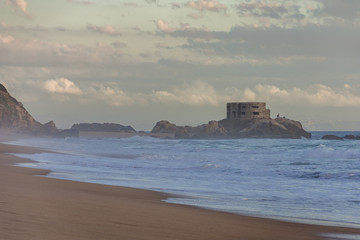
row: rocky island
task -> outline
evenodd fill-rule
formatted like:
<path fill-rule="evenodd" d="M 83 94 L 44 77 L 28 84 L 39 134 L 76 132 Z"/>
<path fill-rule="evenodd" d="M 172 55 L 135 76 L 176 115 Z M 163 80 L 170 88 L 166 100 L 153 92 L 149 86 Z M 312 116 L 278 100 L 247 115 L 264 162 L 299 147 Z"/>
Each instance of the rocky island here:
<path fill-rule="evenodd" d="M 287 138 L 298 139 L 303 137 L 306 138 L 311 138 L 311 133 L 306 132 L 303 128 L 300 122 L 284 118 L 277 117 L 276 119 L 270 119 L 270 110 L 266 108 L 266 104 L 263 102 L 236 102 L 236 103 L 227 103 L 227 118 L 219 121 L 210 121 L 209 123 L 194 127 L 188 126 L 176 126 L 176 125 L 164 120 L 158 122 L 151 131 L 152 134 L 157 134 L 162 133 L 180 139 L 224 139 L 247 138 Z"/>
<path fill-rule="evenodd" d="M 129 126 L 124 126 L 120 124 L 112 123 L 81 123 L 79 124 L 75 124 L 70 128 L 72 129 L 80 131 L 93 132 L 115 132 L 132 133 L 136 133 L 136 131 L 133 127 Z"/>

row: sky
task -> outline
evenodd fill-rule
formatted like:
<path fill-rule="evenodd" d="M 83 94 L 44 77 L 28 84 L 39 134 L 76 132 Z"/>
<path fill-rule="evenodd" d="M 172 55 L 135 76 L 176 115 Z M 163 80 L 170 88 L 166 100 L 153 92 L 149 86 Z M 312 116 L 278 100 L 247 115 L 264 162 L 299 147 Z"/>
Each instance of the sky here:
<path fill-rule="evenodd" d="M 0 0 L 0 81 L 14 97 L 21 101 L 34 118 L 43 123 L 54 120 L 58 128 L 70 128 L 72 124 L 84 122 L 110 122 L 133 126 L 137 130 L 151 130 L 158 120 L 168 120 L 178 125 L 188 125 L 195 126 L 213 120 L 220 120 L 226 117 L 226 102 L 265 101 L 273 118 L 278 114 L 301 122 L 306 130 L 360 130 L 360 0 L 354 0 L 194 0 L 50 0 Z"/>

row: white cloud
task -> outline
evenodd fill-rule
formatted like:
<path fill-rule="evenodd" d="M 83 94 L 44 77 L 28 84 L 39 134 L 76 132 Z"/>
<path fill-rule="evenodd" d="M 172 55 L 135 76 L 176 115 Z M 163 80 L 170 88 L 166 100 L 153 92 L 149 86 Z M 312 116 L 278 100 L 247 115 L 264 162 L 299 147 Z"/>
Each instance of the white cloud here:
<path fill-rule="evenodd" d="M 198 0 L 196 1 L 191 1 L 187 2 L 187 6 L 200 11 L 204 11 L 205 10 L 217 12 L 222 10 L 226 10 L 227 8 L 227 6 L 218 2 L 219 1 L 203 0 Z"/>
<path fill-rule="evenodd" d="M 14 41 L 15 40 L 14 37 L 10 36 L 11 35 L 7 36 L 4 36 L 0 35 L 0 43 L 4 44 L 8 44 Z"/>
<path fill-rule="evenodd" d="M 94 32 L 102 34 L 107 34 L 111 36 L 121 36 L 121 33 L 117 31 L 111 26 L 96 26 L 91 24 L 87 24 L 87 29 L 88 29 Z"/>
<path fill-rule="evenodd" d="M 176 31 L 176 29 L 172 28 L 170 28 L 167 22 L 162 20 L 157 20 L 156 22 L 157 28 L 163 32 L 170 33 Z"/>
<path fill-rule="evenodd" d="M 136 92 L 126 91 L 122 89 L 114 83 L 102 84 L 97 84 L 90 87 L 84 91 L 82 102 L 102 101 L 111 106 L 127 106 L 138 105 L 161 104 L 182 104 L 195 106 L 208 105 L 218 105 L 219 103 L 218 97 L 215 90 L 212 86 L 198 80 L 197 82 L 189 84 L 185 84 L 181 87 L 170 90 L 154 90 L 151 92 Z"/>
<path fill-rule="evenodd" d="M 200 28 L 192 27 L 190 24 L 186 23 L 181 24 L 179 27 L 175 28 L 171 28 L 167 22 L 162 20 L 158 20 L 155 22 L 158 29 L 163 33 L 169 34 L 175 37 L 181 37 L 200 38 L 204 38 L 209 39 L 212 33 L 209 31 L 204 27 Z"/>
<path fill-rule="evenodd" d="M 360 100 L 359 87 L 353 86 L 346 84 L 341 88 L 335 89 L 325 85 L 321 84 L 316 84 L 312 85 L 305 89 L 296 88 L 296 87 L 288 89 L 282 89 L 276 86 L 272 85 L 267 85 L 259 84 L 255 87 L 254 91 L 259 100 L 271 102 L 280 104 L 285 105 L 304 106 L 321 107 L 360 107 Z"/>
<path fill-rule="evenodd" d="M 320 84 L 312 86 L 311 92 L 306 92 L 302 93 L 305 99 L 307 99 L 310 104 L 317 106 L 322 106 L 345 107 L 360 107 L 360 95 L 357 95 L 351 92 L 351 89 L 350 85 L 345 85 L 344 88 L 335 90 L 328 86 Z"/>
<path fill-rule="evenodd" d="M 343 87 L 335 89 L 325 85 L 319 84 L 315 84 L 303 89 L 294 87 L 286 89 L 273 85 L 259 84 L 251 88 L 240 89 L 235 87 L 217 90 L 210 84 L 200 81 L 185 84 L 169 90 L 154 90 L 150 92 L 134 92 L 121 89 L 116 83 L 100 84 L 96 84 L 86 89 L 82 90 L 69 80 L 64 78 L 46 81 L 44 88 L 48 91 L 54 93 L 63 93 L 77 95 L 81 95 L 81 99 L 82 103 L 90 103 L 94 101 L 101 101 L 112 106 L 127 106 L 157 104 L 180 104 L 192 106 L 218 106 L 227 102 L 240 101 L 264 101 L 270 104 L 281 105 L 309 107 L 360 107 L 360 86 L 352 86 L 348 84 L 343 85 Z"/>
<path fill-rule="evenodd" d="M 131 94 L 127 93 L 118 87 L 117 86 L 97 85 L 89 88 L 86 95 L 91 97 L 93 101 L 94 100 L 98 101 L 98 100 L 106 102 L 108 105 L 115 106 L 129 106 L 134 104 L 137 100 L 141 102 L 141 99 L 136 99 L 136 97 Z"/>
<path fill-rule="evenodd" d="M 257 96 L 255 92 L 248 88 L 246 88 L 243 93 L 243 96 L 241 97 L 241 101 L 254 101 L 256 100 L 256 96 Z"/>
<path fill-rule="evenodd" d="M 82 90 L 78 87 L 75 84 L 75 83 L 65 78 L 59 78 L 57 79 L 47 80 L 44 85 L 44 89 L 49 92 L 54 93 L 69 94 L 76 95 L 80 95 L 82 94 Z"/>
<path fill-rule="evenodd" d="M 169 91 L 154 91 L 153 93 L 155 101 L 164 102 L 164 103 L 169 102 L 175 102 L 188 105 L 218 105 L 219 101 L 218 96 L 213 86 L 210 85 L 201 81 L 197 81 L 191 84 L 187 84 L 181 88 L 176 89 Z"/>
<path fill-rule="evenodd" d="M 21 12 L 25 15 L 29 17 L 31 16 L 27 9 L 27 2 L 24 0 L 7 0 L 7 4 L 17 10 Z"/>
<path fill-rule="evenodd" d="M 256 91 L 260 94 L 263 94 L 272 96 L 287 97 L 289 96 L 289 94 L 287 90 L 281 90 L 279 87 L 271 85 L 265 85 L 259 84 L 255 87 Z"/>

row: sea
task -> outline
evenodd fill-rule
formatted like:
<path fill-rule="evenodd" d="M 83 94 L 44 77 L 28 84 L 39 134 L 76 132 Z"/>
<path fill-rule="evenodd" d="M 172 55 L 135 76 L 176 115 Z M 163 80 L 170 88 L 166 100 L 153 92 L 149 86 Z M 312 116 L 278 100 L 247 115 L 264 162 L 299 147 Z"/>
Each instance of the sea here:
<path fill-rule="evenodd" d="M 23 166 L 33 168 L 48 169 L 52 171 L 46 177 L 152 190 L 175 194 L 165 202 L 189 205 L 215 210 L 288 221 L 360 228 L 360 140 L 329 141 L 331 140 L 321 140 L 322 135 L 331 134 L 342 136 L 349 134 L 360 135 L 360 132 L 312 132 L 313 137 L 309 139 L 243 139 L 221 140 L 193 140 L 163 139 L 137 136 L 128 138 L 67 138 L 63 139 L 47 138 L 21 139 L 10 143 L 15 145 L 32 146 L 53 151 L 36 154 L 16 154 L 17 156 L 29 158 L 37 162 L 21 164 Z"/>

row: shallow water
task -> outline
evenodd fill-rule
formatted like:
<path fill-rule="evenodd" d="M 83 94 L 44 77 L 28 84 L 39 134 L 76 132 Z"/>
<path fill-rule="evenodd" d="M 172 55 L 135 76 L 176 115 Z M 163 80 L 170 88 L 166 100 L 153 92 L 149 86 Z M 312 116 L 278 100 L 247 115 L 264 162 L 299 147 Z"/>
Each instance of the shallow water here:
<path fill-rule="evenodd" d="M 320 140 L 320 136 L 328 133 L 314 133 L 313 139 L 250 139 L 228 140 L 169 140 L 146 137 L 137 137 L 117 139 L 87 139 L 83 138 L 20 140 L 14 144 L 40 147 L 57 151 L 57 153 L 44 153 L 32 155 L 21 155 L 39 162 L 22 165 L 52 170 L 48 177 L 148 189 L 190 196 L 186 198 L 167 199 L 167 201 L 250 215 L 290 220 L 295 221 L 360 227 L 360 141 L 330 141 Z M 335 133 L 341 136 L 350 133 Z"/>

